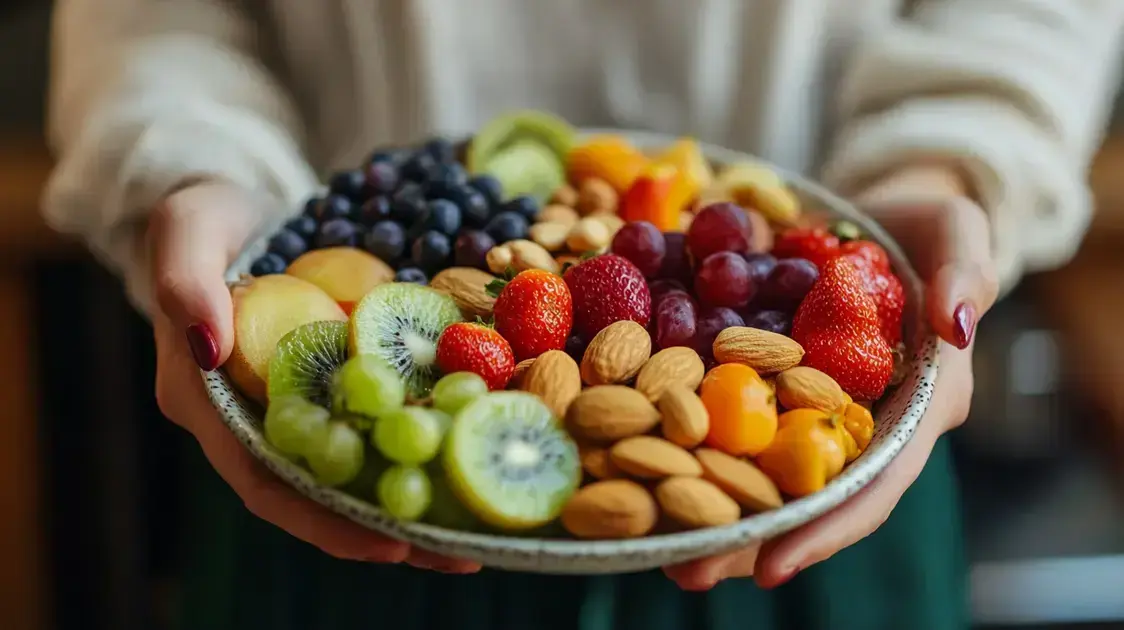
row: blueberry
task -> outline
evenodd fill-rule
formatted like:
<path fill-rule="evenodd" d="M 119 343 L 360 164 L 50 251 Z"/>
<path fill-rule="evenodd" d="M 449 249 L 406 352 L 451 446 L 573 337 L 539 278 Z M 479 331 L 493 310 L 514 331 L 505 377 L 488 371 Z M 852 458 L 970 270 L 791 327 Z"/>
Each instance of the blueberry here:
<path fill-rule="evenodd" d="M 428 280 L 426 274 L 420 268 L 409 266 L 400 268 L 396 273 L 395 278 L 395 282 L 406 282 L 415 283 L 423 285 L 427 284 Z"/>
<path fill-rule="evenodd" d="M 437 162 L 446 164 L 455 162 L 456 158 L 456 153 L 454 145 L 448 140 L 444 138 L 433 138 L 426 142 L 424 146 L 424 151 L 433 157 Z"/>
<path fill-rule="evenodd" d="M 436 230 L 448 236 L 454 236 L 460 228 L 462 220 L 461 212 L 458 206 L 452 202 L 444 199 L 436 199 L 428 202 L 426 215 L 422 223 L 427 229 Z"/>
<path fill-rule="evenodd" d="M 356 246 L 359 230 L 356 224 L 346 219 L 337 218 L 323 222 L 315 239 L 315 247 L 320 248 L 343 246 Z"/>
<path fill-rule="evenodd" d="M 318 206 L 316 218 L 322 222 L 349 217 L 353 210 L 353 204 L 351 200 L 344 196 L 333 194 L 325 198 Z"/>
<path fill-rule="evenodd" d="M 304 207 L 304 214 L 314 218 L 319 216 L 320 205 L 323 203 L 323 199 L 319 197 L 315 196 L 307 200 Z"/>
<path fill-rule="evenodd" d="M 421 235 L 412 245 L 411 257 L 414 263 L 420 267 L 431 272 L 441 269 L 446 265 L 451 253 L 451 246 L 449 238 L 443 233 L 431 230 Z"/>
<path fill-rule="evenodd" d="M 367 161 L 368 165 L 383 162 L 396 166 L 399 161 L 400 156 L 398 152 L 391 150 L 375 150 L 369 157 Z"/>
<path fill-rule="evenodd" d="M 527 219 L 521 214 L 505 211 L 496 215 L 486 224 L 485 231 L 498 243 L 503 243 L 512 240 L 525 238 L 529 227 Z"/>
<path fill-rule="evenodd" d="M 351 199 L 356 202 L 363 198 L 367 178 L 364 172 L 359 170 L 348 170 L 339 172 L 332 176 L 329 182 L 329 188 L 331 192 Z"/>
<path fill-rule="evenodd" d="M 483 227 L 490 217 L 490 208 L 485 196 L 473 188 L 466 186 L 455 189 L 447 198 L 458 205 L 461 211 L 463 225 L 479 228 Z"/>
<path fill-rule="evenodd" d="M 474 177 L 469 181 L 469 185 L 483 195 L 490 205 L 498 207 L 502 203 L 503 195 L 502 186 L 498 179 L 491 175 L 483 174 Z"/>
<path fill-rule="evenodd" d="M 307 240 L 312 238 L 316 232 L 317 226 L 316 220 L 308 214 L 299 216 L 287 223 L 285 227 L 291 230 L 303 238 Z"/>
<path fill-rule="evenodd" d="M 398 260 L 404 253 L 406 245 L 406 237 L 404 229 L 399 224 L 392 221 L 386 220 L 374 224 L 364 237 L 364 245 L 366 250 L 384 261 L 391 264 Z"/>
<path fill-rule="evenodd" d="M 366 168 L 365 181 L 367 195 L 387 195 L 396 190 L 400 182 L 400 174 L 398 168 L 390 162 L 373 162 Z"/>
<path fill-rule="evenodd" d="M 774 310 L 762 310 L 745 318 L 745 325 L 749 327 L 756 328 L 779 334 L 787 335 L 791 329 L 791 317 L 786 313 Z"/>
<path fill-rule="evenodd" d="M 466 171 L 460 164 L 454 163 L 443 163 L 437 165 L 431 172 L 427 183 L 432 186 L 443 185 L 450 189 L 456 188 L 467 184 L 468 178 Z"/>
<path fill-rule="evenodd" d="M 360 222 L 366 225 L 373 225 L 380 221 L 386 220 L 391 217 L 391 202 L 386 196 L 376 196 L 366 201 L 360 208 Z"/>
<path fill-rule="evenodd" d="M 259 276 L 284 273 L 287 265 L 285 260 L 280 256 L 274 253 L 266 253 L 252 263 L 250 271 L 253 276 Z"/>
<path fill-rule="evenodd" d="M 307 243 L 303 237 L 290 229 L 282 229 L 272 236 L 269 241 L 268 248 L 269 252 L 277 254 L 287 261 L 290 262 L 298 257 L 307 250 Z"/>
<path fill-rule="evenodd" d="M 431 173 L 437 166 L 437 162 L 431 154 L 423 151 L 415 154 L 404 163 L 401 168 L 401 174 L 404 179 L 416 182 L 424 182 L 428 180 Z"/>
<path fill-rule="evenodd" d="M 457 266 L 472 267 L 487 270 L 486 255 L 495 245 L 495 240 L 485 232 L 478 230 L 465 230 L 456 239 L 454 247 L 454 261 Z"/>
<path fill-rule="evenodd" d="M 527 196 L 518 196 L 508 201 L 502 205 L 501 211 L 517 213 L 521 215 L 529 222 L 533 222 L 538 214 L 541 208 L 538 202 L 533 197 Z"/>
<path fill-rule="evenodd" d="M 408 182 L 393 196 L 391 206 L 391 215 L 393 219 L 407 226 L 412 225 L 424 215 L 426 208 L 426 201 L 421 186 L 413 182 Z"/>

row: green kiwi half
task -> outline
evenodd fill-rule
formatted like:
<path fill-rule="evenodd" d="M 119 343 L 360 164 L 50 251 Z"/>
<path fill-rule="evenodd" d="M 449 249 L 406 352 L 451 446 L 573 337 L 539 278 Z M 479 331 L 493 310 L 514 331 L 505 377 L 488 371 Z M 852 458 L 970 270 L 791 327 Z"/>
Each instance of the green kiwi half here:
<path fill-rule="evenodd" d="M 528 110 L 504 114 L 487 123 L 472 139 L 467 151 L 466 164 L 470 172 L 491 174 L 500 181 L 506 198 L 529 194 L 541 202 L 548 199 L 565 181 L 567 156 L 574 143 L 576 132 L 567 122 L 548 113 Z"/>
<path fill-rule="evenodd" d="M 332 321 L 322 321 L 304 324 L 286 334 L 278 343 L 276 351 L 270 362 L 268 382 L 268 399 L 275 400 L 287 395 L 296 395 L 324 407 L 330 407 L 332 377 L 347 359 L 348 326 L 346 322 Z"/>

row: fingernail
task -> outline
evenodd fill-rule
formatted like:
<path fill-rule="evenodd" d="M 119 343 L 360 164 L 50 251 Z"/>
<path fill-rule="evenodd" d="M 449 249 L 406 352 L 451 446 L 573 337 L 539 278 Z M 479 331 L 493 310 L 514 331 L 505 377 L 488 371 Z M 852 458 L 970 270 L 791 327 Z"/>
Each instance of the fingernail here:
<path fill-rule="evenodd" d="M 789 582 L 797 575 L 798 575 L 801 569 L 797 567 L 791 570 L 786 574 L 771 585 L 770 588 L 777 588 Z"/>
<path fill-rule="evenodd" d="M 955 309 L 953 315 L 955 344 L 959 349 L 966 349 L 971 342 L 976 328 L 976 312 L 973 306 L 966 302 L 962 302 Z"/>
<path fill-rule="evenodd" d="M 219 347 L 216 339 L 208 327 L 204 324 L 193 324 L 187 328 L 186 333 L 187 339 L 194 359 L 201 369 L 208 372 L 215 370 L 219 364 Z"/>

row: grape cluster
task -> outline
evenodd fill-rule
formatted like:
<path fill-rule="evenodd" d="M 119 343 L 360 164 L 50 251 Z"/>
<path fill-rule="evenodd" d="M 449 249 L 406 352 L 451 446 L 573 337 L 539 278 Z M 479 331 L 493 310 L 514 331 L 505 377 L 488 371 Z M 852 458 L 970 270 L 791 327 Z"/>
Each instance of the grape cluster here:
<path fill-rule="evenodd" d="M 494 245 L 527 236 L 528 229 L 541 207 L 531 196 L 505 199 L 498 179 L 488 175 L 470 176 L 456 158 L 455 147 L 446 139 L 436 138 L 409 149 L 374 152 L 361 168 L 337 172 L 330 178 L 326 194 L 308 200 L 302 213 L 270 238 L 267 253 L 252 263 L 251 274 L 260 275 L 284 272 L 290 262 L 308 250 L 342 246 L 362 248 L 396 268 L 398 281 L 426 283 L 433 274 L 452 265 L 486 268 L 485 255 Z"/>

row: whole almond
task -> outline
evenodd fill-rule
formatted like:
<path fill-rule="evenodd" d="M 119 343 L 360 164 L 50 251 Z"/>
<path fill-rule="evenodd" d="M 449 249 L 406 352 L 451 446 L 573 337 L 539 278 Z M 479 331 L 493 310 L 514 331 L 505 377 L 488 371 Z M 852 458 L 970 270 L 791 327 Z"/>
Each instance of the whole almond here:
<path fill-rule="evenodd" d="M 679 384 L 692 391 L 697 389 L 705 374 L 705 366 L 696 351 L 687 347 L 678 346 L 664 349 L 651 356 L 638 373 L 635 387 L 649 398 L 652 402 L 658 401 L 667 387 L 672 384 Z"/>
<path fill-rule="evenodd" d="M 508 384 L 508 389 L 521 389 L 523 381 L 526 375 L 527 371 L 535 361 L 535 357 L 534 358 L 526 359 L 516 364 Z"/>
<path fill-rule="evenodd" d="M 694 391 L 681 385 L 675 384 L 667 388 L 657 404 L 662 417 L 662 433 L 666 439 L 684 448 L 694 448 L 702 442 L 709 430 L 709 414 L 704 404 Z"/>
<path fill-rule="evenodd" d="M 536 222 L 543 222 L 558 223 L 569 226 L 572 226 L 580 220 L 580 216 L 572 206 L 566 205 L 552 204 L 543 208 L 536 217 Z"/>
<path fill-rule="evenodd" d="M 803 348 L 794 340 L 784 335 L 750 327 L 729 327 L 719 333 L 713 344 L 714 357 L 721 363 L 739 363 L 749 366 L 760 374 L 771 374 L 784 371 L 799 364 L 804 354 Z"/>
<path fill-rule="evenodd" d="M 740 516 L 740 509 L 737 503 L 713 483 L 697 477 L 671 477 L 661 482 L 657 487 L 655 493 L 656 499 L 664 514 L 680 524 L 690 528 L 700 528 L 724 525 L 736 522 Z"/>
<path fill-rule="evenodd" d="M 539 222 L 530 226 L 529 230 L 529 234 L 532 240 L 548 251 L 553 252 L 559 251 L 565 246 L 567 238 L 571 228 L 569 225 L 557 222 Z"/>
<path fill-rule="evenodd" d="M 787 409 L 815 409 L 828 412 L 836 410 L 846 403 L 845 395 L 838 383 L 830 376 L 814 368 L 805 366 L 797 366 L 781 372 L 776 378 L 776 394 L 780 403 Z"/>
<path fill-rule="evenodd" d="M 587 218 L 601 222 L 608 229 L 611 240 L 626 222 L 620 216 L 613 212 L 599 212 L 589 215 Z"/>
<path fill-rule="evenodd" d="M 609 325 L 595 335 L 584 352 L 581 367 L 581 379 L 589 385 L 601 385 L 625 383 L 635 377 L 641 368 L 649 358 L 651 349 L 651 338 L 645 328 L 630 320 L 622 320 Z"/>
<path fill-rule="evenodd" d="M 607 181 L 597 178 L 587 178 L 580 184 L 576 208 L 583 216 L 600 212 L 616 212 L 619 204 L 619 194 Z"/>
<path fill-rule="evenodd" d="M 495 300 L 486 290 L 487 285 L 495 280 L 494 276 L 481 270 L 469 267 L 452 267 L 438 273 L 429 282 L 430 287 L 452 297 L 466 319 L 472 321 L 478 318 L 487 318 L 491 316 Z"/>
<path fill-rule="evenodd" d="M 655 427 L 660 421 L 659 412 L 644 396 L 632 388 L 616 385 L 603 385 L 584 389 L 567 409 L 566 420 L 575 437 L 602 442 L 617 440 L 646 433 Z"/>
<path fill-rule="evenodd" d="M 592 218 L 584 218 L 574 225 L 567 236 L 566 243 L 570 250 L 582 253 L 601 250 L 609 245 L 612 237 L 608 227 L 602 222 Z"/>
<path fill-rule="evenodd" d="M 581 376 L 576 362 L 564 351 L 552 350 L 544 353 L 535 359 L 522 379 L 521 389 L 538 396 L 555 414 L 558 418 L 565 418 L 568 408 L 581 391 Z"/>
<path fill-rule="evenodd" d="M 513 265 L 518 272 L 530 269 L 536 269 L 548 271 L 552 273 L 558 273 L 559 269 L 558 265 L 551 254 L 541 245 L 525 239 L 515 239 L 504 244 L 512 250 L 513 258 Z"/>
<path fill-rule="evenodd" d="M 735 457 L 714 449 L 704 448 L 695 451 L 695 456 L 703 468 L 703 478 L 713 483 L 745 509 L 754 512 L 759 512 L 782 507 L 783 500 L 775 483 L 755 465 L 746 460 Z"/>
<path fill-rule="evenodd" d="M 498 245 L 491 248 L 487 253 L 485 259 L 489 269 L 494 274 L 501 275 L 505 273 L 509 268 L 513 268 L 514 260 L 514 255 L 510 247 L 506 245 Z"/>
<path fill-rule="evenodd" d="M 578 191 L 569 184 L 565 183 L 555 190 L 550 199 L 550 203 L 572 208 L 578 203 Z"/>
<path fill-rule="evenodd" d="M 689 452 L 665 439 L 646 435 L 641 435 L 624 439 L 613 445 L 610 449 L 611 460 L 616 467 L 627 474 L 642 479 L 659 479 L 671 476 L 699 476 L 703 473 L 701 465 Z"/>
<path fill-rule="evenodd" d="M 585 539 L 620 539 L 640 537 L 649 533 L 655 526 L 659 516 L 658 506 L 649 491 L 636 482 L 620 479 L 596 482 L 582 488 L 569 499 L 560 516 L 563 527 L 574 536 Z"/>
<path fill-rule="evenodd" d="M 612 461 L 609 448 L 605 446 L 579 442 L 579 456 L 584 470 L 591 476 L 599 480 L 619 478 L 625 476 Z"/>

